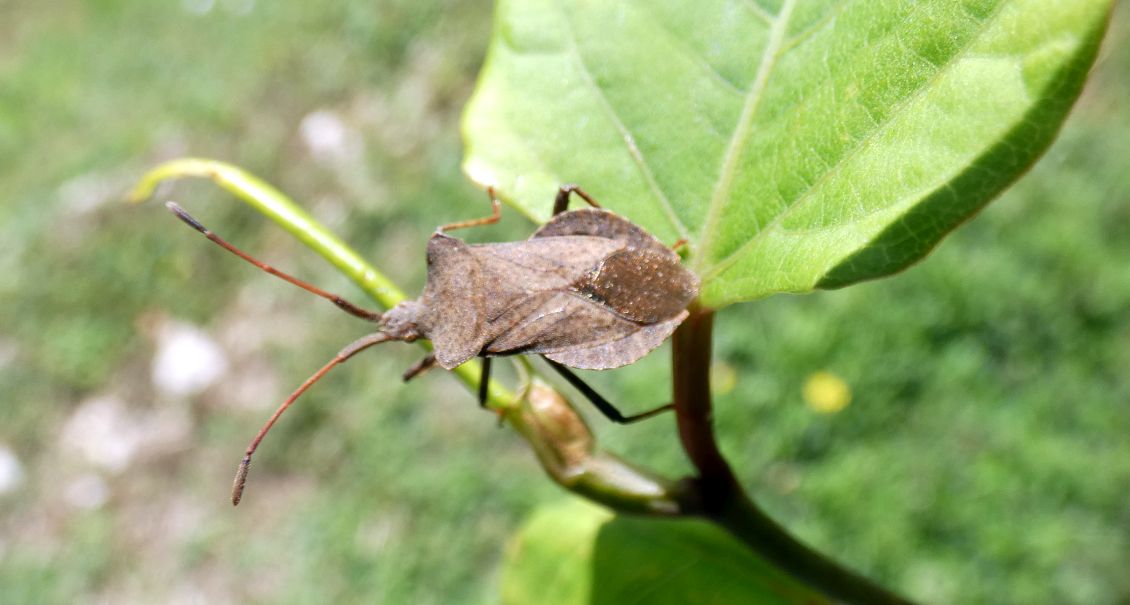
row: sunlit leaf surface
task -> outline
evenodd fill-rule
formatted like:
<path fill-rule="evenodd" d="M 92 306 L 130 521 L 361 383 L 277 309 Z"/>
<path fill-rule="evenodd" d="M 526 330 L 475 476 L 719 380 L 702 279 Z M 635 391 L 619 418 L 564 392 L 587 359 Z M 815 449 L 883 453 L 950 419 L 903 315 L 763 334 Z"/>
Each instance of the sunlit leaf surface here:
<path fill-rule="evenodd" d="M 703 279 L 703 302 L 714 307 L 782 292 L 841 286 L 894 272 L 921 258 L 944 236 L 1020 175 L 1051 142 L 1092 64 L 1109 12 L 1109 0 L 781 0 L 634 0 L 628 1 L 500 0 L 487 64 L 465 116 L 466 170 L 477 182 L 497 185 L 510 201 L 537 220 L 546 219 L 558 184 L 578 182 L 606 204 L 671 243 L 686 237 L 691 243 L 690 263 Z"/>
<path fill-rule="evenodd" d="M 502 577 L 503 602 L 509 605 L 534 603 L 554 605 L 647 603 L 657 605 L 758 603 L 764 605 L 808 604 L 817 605 L 825 602 L 775 570 L 719 529 L 698 521 L 665 521 L 615 516 L 605 510 L 578 500 L 572 500 L 545 507 L 535 512 L 510 545 Z"/>

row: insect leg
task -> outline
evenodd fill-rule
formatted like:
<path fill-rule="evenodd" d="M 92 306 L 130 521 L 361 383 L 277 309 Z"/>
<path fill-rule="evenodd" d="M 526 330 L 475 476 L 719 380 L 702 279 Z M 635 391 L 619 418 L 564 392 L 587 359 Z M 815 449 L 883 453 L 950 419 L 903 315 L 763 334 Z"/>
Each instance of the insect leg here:
<path fill-rule="evenodd" d="M 361 308 L 347 301 L 339 296 L 325 291 L 307 282 L 303 281 L 277 269 L 255 258 L 226 241 L 205 227 L 182 208 L 174 202 L 168 201 L 165 206 L 181 220 L 201 233 L 208 239 L 242 259 L 268 273 L 330 301 L 347 313 L 363 319 L 376 322 L 381 320 L 383 314 Z"/>
<path fill-rule="evenodd" d="M 343 363 L 361 351 L 373 346 L 394 339 L 384 332 L 377 332 L 358 339 L 341 350 L 333 359 L 303 382 L 275 411 L 248 446 L 244 457 L 238 467 L 233 486 L 232 497 L 232 505 L 238 505 L 242 497 L 252 456 L 263 439 L 282 414 L 311 386 L 337 365 Z"/>
<path fill-rule="evenodd" d="M 557 215 L 567 210 L 570 199 L 570 194 L 575 193 L 590 205 L 595 208 L 601 208 L 601 205 L 591 196 L 577 185 L 573 184 L 568 184 L 560 187 L 556 196 L 552 214 Z"/>
<path fill-rule="evenodd" d="M 547 363 L 579 391 L 608 419 L 619 424 L 628 424 L 649 418 L 662 412 L 674 408 L 674 403 L 669 403 L 648 411 L 628 416 L 624 416 L 620 411 L 564 365 L 546 358 Z"/>
<path fill-rule="evenodd" d="M 478 393 L 479 403 L 480 407 L 485 408 L 487 403 L 489 390 L 489 385 L 491 369 L 491 357 L 483 357 L 481 364 L 482 369 Z"/>
<path fill-rule="evenodd" d="M 497 223 L 500 219 L 501 211 L 501 201 L 496 195 L 493 187 L 488 187 L 487 192 L 490 198 L 492 207 L 492 212 L 490 216 L 447 224 L 439 227 L 437 231 L 444 232 L 452 230 L 491 224 Z"/>
<path fill-rule="evenodd" d="M 436 359 L 434 353 L 428 353 L 427 355 L 408 368 L 402 375 L 403 381 L 407 382 L 419 375 L 433 368 L 436 364 Z"/>

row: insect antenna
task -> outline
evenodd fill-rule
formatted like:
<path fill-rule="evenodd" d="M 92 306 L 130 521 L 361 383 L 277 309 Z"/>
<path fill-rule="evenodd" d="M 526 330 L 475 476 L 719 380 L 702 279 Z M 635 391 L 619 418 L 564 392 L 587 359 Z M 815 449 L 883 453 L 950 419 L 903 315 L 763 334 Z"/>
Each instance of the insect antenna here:
<path fill-rule="evenodd" d="M 294 277 L 267 264 L 253 257 L 220 237 L 200 223 L 175 202 L 170 201 L 165 204 L 172 213 L 185 223 L 201 233 L 211 241 L 249 263 L 268 273 L 284 280 L 305 290 L 330 301 L 347 313 L 369 321 L 378 322 L 383 318 L 383 314 L 361 308 L 347 301 L 341 297 L 323 290 L 309 283 Z"/>
<path fill-rule="evenodd" d="M 335 366 L 343 363 L 356 354 L 374 345 L 393 340 L 401 339 L 384 332 L 377 332 L 361 338 L 342 349 L 335 357 L 301 384 L 276 410 L 260 430 L 247 448 L 245 455 L 238 466 L 233 485 L 233 489 L 231 498 L 233 506 L 238 505 L 241 500 L 246 483 L 252 456 L 263 439 L 283 413 L 311 386 L 323 377 Z"/>

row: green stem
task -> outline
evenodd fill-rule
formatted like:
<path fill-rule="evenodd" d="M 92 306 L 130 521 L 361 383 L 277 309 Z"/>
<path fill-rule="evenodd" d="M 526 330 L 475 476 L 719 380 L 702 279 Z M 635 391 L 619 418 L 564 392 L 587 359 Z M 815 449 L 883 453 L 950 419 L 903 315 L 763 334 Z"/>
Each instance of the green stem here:
<path fill-rule="evenodd" d="M 191 177 L 208 178 L 279 225 L 336 267 L 387 310 L 406 298 L 405 294 L 390 280 L 378 271 L 347 245 L 317 222 L 291 199 L 274 187 L 237 166 L 214 160 L 198 158 L 181 158 L 164 163 L 146 173 L 131 192 L 129 198 L 131 202 L 138 203 L 150 198 L 163 181 Z"/>
<path fill-rule="evenodd" d="M 861 605 L 910 604 L 911 602 L 841 565 L 799 541 L 762 511 L 745 493 L 718 446 L 713 427 L 709 374 L 712 349 L 713 311 L 693 306 L 690 315 L 677 330 L 673 338 L 674 397 L 680 437 L 688 456 L 700 474 L 691 480 L 700 501 L 701 515 L 717 524 L 766 559 L 805 584 L 836 601 Z"/>

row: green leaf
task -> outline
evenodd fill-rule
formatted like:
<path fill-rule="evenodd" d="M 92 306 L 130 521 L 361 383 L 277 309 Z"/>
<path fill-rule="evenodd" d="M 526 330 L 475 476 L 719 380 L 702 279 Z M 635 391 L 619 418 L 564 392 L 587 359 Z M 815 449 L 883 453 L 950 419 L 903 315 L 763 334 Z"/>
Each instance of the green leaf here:
<path fill-rule="evenodd" d="M 536 510 L 507 549 L 502 578 L 503 603 L 515 605 L 533 603 L 545 605 L 614 604 L 648 603 L 654 605 L 695 603 L 706 604 L 756 603 L 761 604 L 822 604 L 825 600 L 786 577 L 717 528 L 704 522 L 621 517 L 576 498 Z"/>
<path fill-rule="evenodd" d="M 506 198 L 534 219 L 545 220 L 558 184 L 577 182 L 604 203 L 669 242 L 688 238 L 691 265 L 703 279 L 703 303 L 715 307 L 781 292 L 836 287 L 898 271 L 924 256 L 939 240 L 1012 182 L 1047 148 L 1079 92 L 1106 26 L 1110 0 L 628 0 L 500 0 L 486 67 L 464 117 L 467 173 L 478 183 L 496 185 Z"/>

